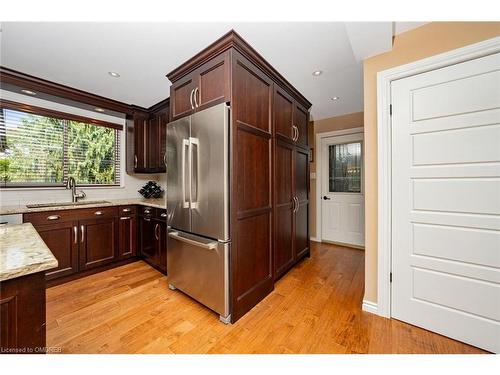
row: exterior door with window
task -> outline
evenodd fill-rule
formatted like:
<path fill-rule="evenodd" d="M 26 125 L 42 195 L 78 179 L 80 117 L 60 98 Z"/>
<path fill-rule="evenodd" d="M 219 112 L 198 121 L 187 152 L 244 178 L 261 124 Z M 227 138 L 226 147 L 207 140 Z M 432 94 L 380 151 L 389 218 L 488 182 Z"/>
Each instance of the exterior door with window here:
<path fill-rule="evenodd" d="M 323 165 L 321 181 L 322 193 L 320 197 L 322 217 L 322 240 L 357 246 L 364 246 L 364 207 L 363 184 L 363 133 L 345 135 L 322 138 L 321 147 Z"/>

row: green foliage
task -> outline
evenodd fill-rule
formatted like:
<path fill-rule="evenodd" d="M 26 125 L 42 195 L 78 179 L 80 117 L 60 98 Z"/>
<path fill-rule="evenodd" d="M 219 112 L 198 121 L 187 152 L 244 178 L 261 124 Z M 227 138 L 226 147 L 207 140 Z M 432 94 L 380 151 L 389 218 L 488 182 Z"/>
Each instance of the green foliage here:
<path fill-rule="evenodd" d="M 2 182 L 62 184 L 68 176 L 73 176 L 78 184 L 113 184 L 115 180 L 115 130 L 94 125 L 27 114 L 12 111 L 13 115 L 21 116 L 16 128 L 11 125 L 6 131 L 6 148 L 0 155 L 0 178 Z M 68 161 L 66 172 L 64 166 L 64 155 Z M 67 143 L 64 142 L 64 134 L 67 134 Z M 4 122 L 0 126 L 5 126 Z"/>

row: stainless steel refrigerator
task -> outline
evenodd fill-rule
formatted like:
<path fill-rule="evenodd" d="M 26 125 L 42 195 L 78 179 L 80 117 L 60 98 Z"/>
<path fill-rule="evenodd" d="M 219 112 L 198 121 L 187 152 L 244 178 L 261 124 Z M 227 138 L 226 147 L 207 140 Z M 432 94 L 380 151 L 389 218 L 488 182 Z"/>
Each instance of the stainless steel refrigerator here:
<path fill-rule="evenodd" d="M 229 218 L 229 107 L 223 103 L 167 124 L 167 187 L 168 237 L 167 264 L 169 285 L 170 289 L 178 289 L 218 313 L 222 321 L 226 323 L 230 322 L 229 293 L 229 253 L 230 249 Z"/>

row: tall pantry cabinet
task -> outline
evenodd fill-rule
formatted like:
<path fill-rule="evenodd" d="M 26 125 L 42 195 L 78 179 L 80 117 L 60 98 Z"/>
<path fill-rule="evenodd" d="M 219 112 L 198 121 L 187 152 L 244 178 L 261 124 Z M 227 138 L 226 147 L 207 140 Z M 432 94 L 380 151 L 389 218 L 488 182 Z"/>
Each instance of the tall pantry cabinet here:
<path fill-rule="evenodd" d="M 167 75 L 172 83 L 170 90 L 170 119 L 175 120 L 220 103 L 226 102 L 230 107 L 230 233 L 231 237 L 230 262 L 231 318 L 234 323 L 273 290 L 275 281 L 302 258 L 309 254 L 309 179 L 308 116 L 311 103 L 245 41 L 235 31 L 231 31 Z"/>

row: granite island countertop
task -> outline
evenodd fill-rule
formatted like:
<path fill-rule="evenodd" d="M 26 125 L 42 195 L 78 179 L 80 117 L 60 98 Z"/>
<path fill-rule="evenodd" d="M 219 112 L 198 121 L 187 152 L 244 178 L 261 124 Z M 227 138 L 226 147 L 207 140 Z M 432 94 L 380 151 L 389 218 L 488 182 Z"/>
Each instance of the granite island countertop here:
<path fill-rule="evenodd" d="M 52 207 L 41 207 L 29 208 L 25 205 L 11 206 L 4 206 L 0 207 L 0 215 L 20 214 L 38 212 L 54 211 L 87 208 L 132 205 L 139 205 L 164 209 L 166 209 L 166 202 L 165 198 L 152 199 L 136 198 L 129 198 L 125 199 L 101 199 L 107 203 L 86 204 L 78 205 L 72 205 L 58 206 L 56 201 Z"/>
<path fill-rule="evenodd" d="M 30 222 L 16 225 L 4 225 L 0 226 L 0 282 L 58 267 L 58 262 Z"/>

